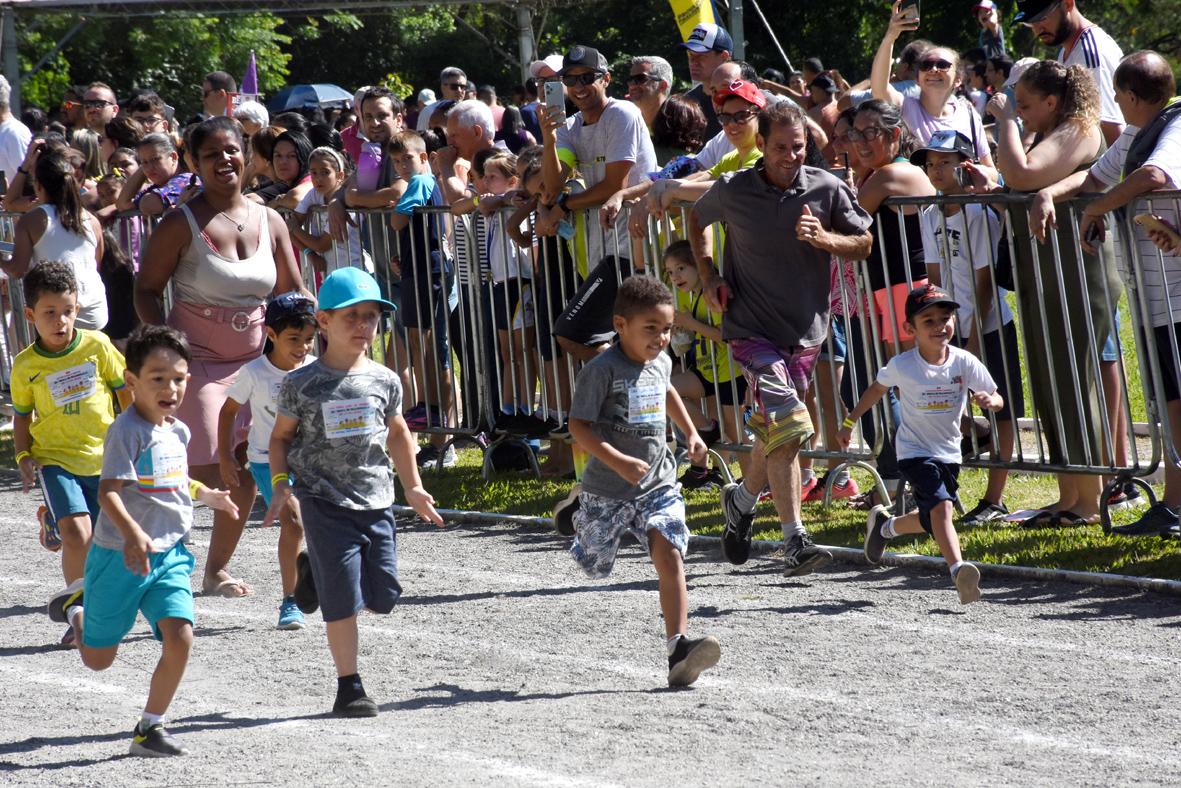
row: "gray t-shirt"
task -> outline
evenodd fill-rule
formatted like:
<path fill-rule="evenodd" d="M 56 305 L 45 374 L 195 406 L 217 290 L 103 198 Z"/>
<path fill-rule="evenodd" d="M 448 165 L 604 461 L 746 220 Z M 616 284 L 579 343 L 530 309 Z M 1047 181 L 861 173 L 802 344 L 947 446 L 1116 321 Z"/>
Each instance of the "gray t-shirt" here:
<path fill-rule="evenodd" d="M 298 420 L 299 425 L 286 459 L 294 479 L 296 497 L 310 495 L 344 508 L 359 510 L 385 509 L 394 503 L 394 477 L 386 445 L 388 433 L 387 419 L 400 413 L 402 394 L 398 377 L 387 368 L 371 361 L 361 370 L 348 372 L 329 368 L 319 360 L 288 373 L 279 389 L 278 414 Z"/>
<path fill-rule="evenodd" d="M 190 431 L 182 422 L 171 420 L 160 426 L 147 422 L 133 406 L 116 418 L 106 434 L 101 478 L 128 481 L 118 493 L 129 515 L 151 539 L 156 552 L 165 552 L 187 534 L 192 523 L 192 501 L 190 497 L 187 453 Z M 105 512 L 101 512 L 94 530 L 94 543 L 105 548 L 122 551 L 125 539 Z"/>
<path fill-rule="evenodd" d="M 676 462 L 667 442 L 666 396 L 671 386 L 672 361 L 666 353 L 649 363 L 641 364 L 630 359 L 615 345 L 583 367 L 577 378 L 569 417 L 592 422 L 596 435 L 623 454 L 646 461 L 651 468 L 637 485 L 630 484 L 597 458 L 590 458 L 582 480 L 582 491 L 603 497 L 622 500 L 633 500 L 653 490 L 675 484 Z"/>
<path fill-rule="evenodd" d="M 831 255 L 796 238 L 796 224 L 806 204 L 825 228 L 843 234 L 858 235 L 868 230 L 872 218 L 861 208 L 847 184 L 823 170 L 803 165 L 793 187 L 782 191 L 765 180 L 762 161 L 749 169 L 723 175 L 696 203 L 694 209 L 703 226 L 723 221 L 727 232 L 723 256 L 723 275 L 732 295 L 722 319 L 723 340 L 760 336 L 781 348 L 817 346 L 823 341 L 828 328 Z"/>

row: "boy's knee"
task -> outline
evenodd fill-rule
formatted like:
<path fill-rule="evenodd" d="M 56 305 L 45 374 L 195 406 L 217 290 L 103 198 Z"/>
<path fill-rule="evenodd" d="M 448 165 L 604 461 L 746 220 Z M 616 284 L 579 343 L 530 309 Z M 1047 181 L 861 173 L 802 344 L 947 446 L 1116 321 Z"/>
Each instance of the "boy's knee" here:
<path fill-rule="evenodd" d="M 69 547 L 83 547 L 90 541 L 92 533 L 92 525 L 89 515 L 83 514 L 60 518 L 57 523 L 60 536 Z"/>
<path fill-rule="evenodd" d="M 178 648 L 186 651 L 190 650 L 194 639 L 192 623 L 184 619 L 176 618 L 166 618 L 160 620 L 157 624 L 165 647 L 172 649 Z"/>
<path fill-rule="evenodd" d="M 82 662 L 84 666 L 93 671 L 98 672 L 105 670 L 113 664 L 117 653 L 117 648 L 92 648 L 81 645 L 79 649 Z"/>

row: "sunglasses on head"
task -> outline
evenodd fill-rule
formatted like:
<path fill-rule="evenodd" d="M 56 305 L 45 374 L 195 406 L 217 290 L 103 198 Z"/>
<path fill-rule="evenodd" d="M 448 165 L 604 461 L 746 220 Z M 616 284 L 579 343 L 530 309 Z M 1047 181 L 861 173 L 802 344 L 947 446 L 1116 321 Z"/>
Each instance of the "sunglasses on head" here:
<path fill-rule="evenodd" d="M 589 86 L 601 78 L 603 72 L 595 71 L 577 75 L 565 75 L 560 78 L 563 83 L 566 87 L 584 86 Z"/>
<path fill-rule="evenodd" d="M 921 61 L 918 65 L 919 70 L 924 72 L 933 70 L 948 71 L 953 65 L 953 63 L 944 59 L 931 59 Z"/>
<path fill-rule="evenodd" d="M 716 113 L 717 120 L 724 125 L 732 123 L 737 124 L 742 124 L 757 116 L 757 112 L 749 109 L 744 109 L 734 113 L 720 112 Z"/>

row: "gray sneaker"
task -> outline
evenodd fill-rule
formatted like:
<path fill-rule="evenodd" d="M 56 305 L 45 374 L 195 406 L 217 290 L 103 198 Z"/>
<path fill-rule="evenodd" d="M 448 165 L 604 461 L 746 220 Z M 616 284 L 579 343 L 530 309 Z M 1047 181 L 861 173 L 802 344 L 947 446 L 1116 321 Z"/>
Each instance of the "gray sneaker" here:
<path fill-rule="evenodd" d="M 791 577 L 807 575 L 832 561 L 832 554 L 828 551 L 815 545 L 807 533 L 800 535 L 795 535 L 788 541 L 785 547 L 785 567 L 783 573 L 784 577 Z"/>
<path fill-rule="evenodd" d="M 1178 526 L 1178 511 L 1173 509 L 1162 503 L 1157 503 L 1146 511 L 1136 522 L 1127 525 L 1112 527 L 1112 533 L 1123 535 L 1138 536 L 1166 535 Z"/>
<path fill-rule="evenodd" d="M 889 509 L 882 505 L 874 506 L 868 515 L 864 543 L 864 553 L 869 564 L 877 566 L 881 562 L 888 540 L 881 533 L 881 527 L 890 517 Z"/>

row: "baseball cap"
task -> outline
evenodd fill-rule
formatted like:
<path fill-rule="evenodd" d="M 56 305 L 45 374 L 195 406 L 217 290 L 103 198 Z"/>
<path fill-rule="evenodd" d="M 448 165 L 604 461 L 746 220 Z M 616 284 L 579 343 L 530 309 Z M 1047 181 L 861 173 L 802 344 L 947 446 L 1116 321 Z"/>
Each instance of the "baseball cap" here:
<path fill-rule="evenodd" d="M 959 308 L 960 304 L 952 299 L 946 291 L 934 285 L 928 284 L 912 289 L 905 300 L 905 314 L 907 322 L 912 322 L 914 317 L 929 308 L 936 306 L 945 306 L 954 309 Z"/>
<path fill-rule="evenodd" d="M 297 315 L 305 314 L 314 316 L 316 309 L 316 304 L 311 298 L 299 291 L 291 291 L 276 296 L 266 305 L 264 322 L 266 326 L 272 326 L 284 319 Z"/>
<path fill-rule="evenodd" d="M 323 310 L 340 309 L 365 301 L 373 301 L 391 309 L 396 309 L 394 304 L 383 298 L 377 281 L 372 275 L 358 268 L 352 267 L 344 267 L 330 273 L 323 281 L 319 290 L 319 308 Z"/>
<path fill-rule="evenodd" d="M 810 88 L 814 87 L 822 89 L 829 93 L 837 93 L 839 90 L 832 78 L 826 74 L 820 74 L 811 81 L 808 86 Z"/>
<path fill-rule="evenodd" d="M 562 69 L 563 63 L 563 56 L 559 54 L 552 54 L 542 59 L 533 61 L 529 64 L 529 75 L 536 79 L 541 79 L 545 78 L 542 73 L 543 70 L 553 71 L 556 75 Z"/>
<path fill-rule="evenodd" d="M 993 10 L 997 10 L 997 4 L 992 0 L 978 0 L 972 7 L 973 12 L 980 9 Z"/>
<path fill-rule="evenodd" d="M 605 57 L 596 49 L 580 45 L 574 45 L 562 59 L 561 69 L 557 72 L 560 76 L 570 69 L 576 67 L 584 67 L 596 71 L 604 73 L 608 72 L 608 64 Z"/>
<path fill-rule="evenodd" d="M 429 88 L 424 88 L 417 94 L 417 101 L 425 105 L 435 103 L 437 100 L 436 96 L 433 90 Z"/>
<path fill-rule="evenodd" d="M 735 96 L 741 98 L 760 108 L 766 107 L 767 101 L 762 91 L 753 83 L 742 80 L 737 80 L 713 94 L 713 102 L 716 107 L 720 107 L 728 97 Z"/>
<path fill-rule="evenodd" d="M 1031 66 L 1039 62 L 1036 58 L 1030 57 L 1026 57 L 1020 59 L 1013 64 L 1010 73 L 1003 86 L 1005 88 L 1009 88 L 1015 85 L 1019 80 L 1025 71 Z"/>
<path fill-rule="evenodd" d="M 1013 19 L 1013 24 L 1031 24 L 1042 20 L 1055 8 L 1060 4 L 1060 0 L 1018 0 L 1018 12 Z"/>
<path fill-rule="evenodd" d="M 680 47 L 696 52 L 701 53 L 712 51 L 721 52 L 732 52 L 734 47 L 730 34 L 721 26 L 710 23 L 702 23 L 695 27 L 688 38 Z"/>
<path fill-rule="evenodd" d="M 963 133 L 950 129 L 944 129 L 933 133 L 927 144 L 913 153 L 909 160 L 914 166 L 924 167 L 928 152 L 949 153 L 958 153 L 962 161 L 975 158 L 975 151 L 971 141 Z"/>

